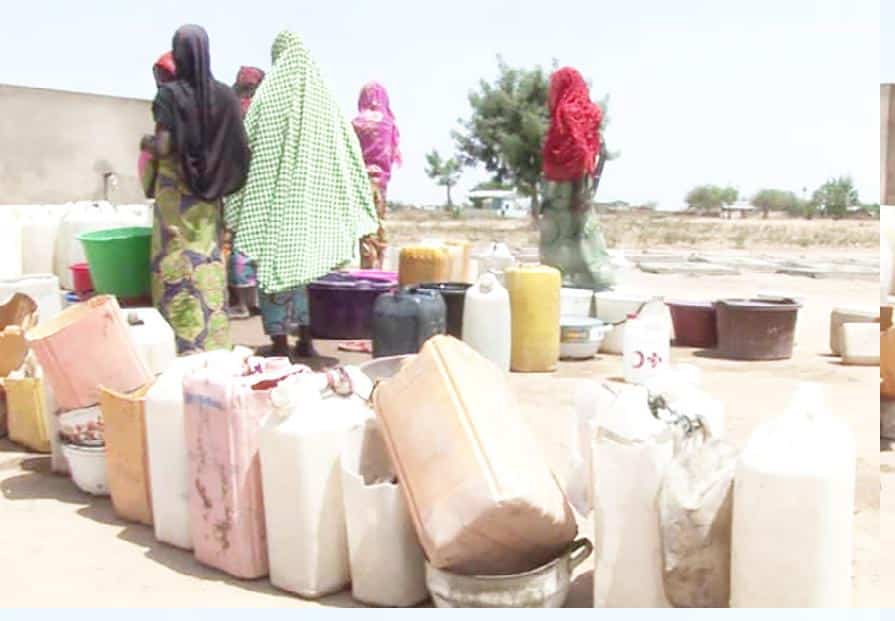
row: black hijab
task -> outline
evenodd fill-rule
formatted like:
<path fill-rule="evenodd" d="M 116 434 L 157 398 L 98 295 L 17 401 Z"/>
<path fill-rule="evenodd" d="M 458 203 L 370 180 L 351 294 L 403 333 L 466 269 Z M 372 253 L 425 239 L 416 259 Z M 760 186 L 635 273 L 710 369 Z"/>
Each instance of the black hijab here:
<path fill-rule="evenodd" d="M 181 166 L 185 181 L 193 194 L 205 200 L 217 200 L 242 188 L 246 180 L 249 162 L 249 151 L 238 100 L 230 88 L 214 79 L 211 73 L 208 37 L 206 32 L 201 26 L 187 25 L 178 29 L 173 38 L 172 48 L 175 65 L 177 69 L 175 81 L 161 85 L 153 105 L 154 120 L 171 132 L 174 146 L 181 160 Z"/>

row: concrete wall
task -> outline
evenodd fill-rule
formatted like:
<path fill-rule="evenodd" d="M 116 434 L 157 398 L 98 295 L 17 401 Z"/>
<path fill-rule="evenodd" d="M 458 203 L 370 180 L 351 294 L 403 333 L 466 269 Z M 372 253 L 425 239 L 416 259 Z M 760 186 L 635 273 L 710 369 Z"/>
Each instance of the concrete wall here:
<path fill-rule="evenodd" d="M 139 203 L 145 201 L 136 173 L 140 136 L 153 130 L 150 101 L 77 93 L 0 85 L 0 204 L 47 204 L 83 200 L 98 200 L 104 198 L 104 173 L 112 172 L 117 178 L 117 188 L 111 189 L 108 199 L 115 203 Z"/>

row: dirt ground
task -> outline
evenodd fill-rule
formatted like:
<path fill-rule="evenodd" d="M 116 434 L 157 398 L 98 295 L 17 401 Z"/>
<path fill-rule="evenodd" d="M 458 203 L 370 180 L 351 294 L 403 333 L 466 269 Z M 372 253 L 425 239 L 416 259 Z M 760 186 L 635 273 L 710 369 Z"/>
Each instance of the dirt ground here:
<path fill-rule="evenodd" d="M 49 457 L 23 453 L 7 440 L 0 440 L 0 580 L 4 606 L 200 606 L 204 607 L 355 606 L 348 592 L 311 603 L 274 589 L 266 580 L 240 581 L 196 563 L 191 554 L 155 541 L 150 528 L 123 522 L 114 515 L 108 499 L 93 498 L 79 492 L 69 480 L 49 473 Z M 659 276 L 632 271 L 621 276 L 624 285 L 677 298 L 747 296 L 762 289 L 781 290 L 805 298 L 799 321 L 794 359 L 775 363 L 739 363 L 715 358 L 709 353 L 675 348 L 673 361 L 694 363 L 702 369 L 706 389 L 725 402 L 729 439 L 741 448 L 758 422 L 780 414 L 798 380 L 819 381 L 827 386 L 834 411 L 850 423 L 859 447 L 854 535 L 854 605 L 872 607 L 895 604 L 892 591 L 881 586 L 881 566 L 885 564 L 891 585 L 893 558 L 893 530 L 883 532 L 887 563 L 880 562 L 881 460 L 883 479 L 883 514 L 891 524 L 895 516 L 895 454 L 878 449 L 877 367 L 847 367 L 828 355 L 828 317 L 834 306 L 877 305 L 878 291 L 874 282 L 847 280 L 816 280 L 800 277 L 765 274 L 718 277 Z M 602 355 L 592 362 L 564 363 L 555 375 L 512 375 L 522 409 L 544 443 L 544 450 L 561 480 L 565 476 L 566 430 L 571 415 L 574 382 L 611 380 L 621 374 L 620 358 Z M 578 572 L 568 606 L 591 606 L 592 568 L 590 561 Z M 257 320 L 235 324 L 236 340 L 247 345 L 265 344 Z M 359 362 L 364 357 L 339 353 L 333 343 L 319 343 L 322 353 L 345 362 Z M 581 521 L 582 536 L 592 536 L 591 524 Z"/>
<path fill-rule="evenodd" d="M 865 220 L 793 219 L 776 215 L 766 220 L 758 216 L 730 219 L 689 216 L 658 212 L 615 212 L 600 215 L 600 223 L 609 247 L 636 250 L 678 249 L 699 250 L 779 251 L 785 249 L 811 251 L 818 249 L 876 249 L 879 241 L 879 220 Z M 390 238 L 396 243 L 407 243 L 429 236 L 440 236 L 477 242 L 501 241 L 512 247 L 537 247 L 539 233 L 528 218 L 501 218 L 482 210 L 467 209 L 457 218 L 443 212 L 404 210 L 389 215 L 387 227 Z"/>

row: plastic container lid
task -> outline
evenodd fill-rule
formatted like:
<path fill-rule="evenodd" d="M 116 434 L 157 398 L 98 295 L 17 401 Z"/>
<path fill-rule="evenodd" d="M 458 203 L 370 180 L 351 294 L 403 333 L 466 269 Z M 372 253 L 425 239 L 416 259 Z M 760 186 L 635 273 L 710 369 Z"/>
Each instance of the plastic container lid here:
<path fill-rule="evenodd" d="M 398 272 L 380 270 L 364 269 L 359 269 L 357 270 L 347 270 L 341 273 L 363 280 L 377 281 L 392 282 L 396 283 L 398 280 Z"/>
<path fill-rule="evenodd" d="M 495 289 L 498 283 L 496 278 L 493 273 L 487 272 L 481 276 L 478 283 L 480 290 L 484 293 L 488 293 Z"/>
<path fill-rule="evenodd" d="M 393 288 L 397 285 L 397 281 L 386 280 L 374 278 L 362 278 L 346 273 L 341 273 L 335 272 L 327 275 L 310 283 L 309 287 L 317 289 L 335 289 L 339 290 L 356 289 L 370 289 L 382 291 L 386 291 Z"/>

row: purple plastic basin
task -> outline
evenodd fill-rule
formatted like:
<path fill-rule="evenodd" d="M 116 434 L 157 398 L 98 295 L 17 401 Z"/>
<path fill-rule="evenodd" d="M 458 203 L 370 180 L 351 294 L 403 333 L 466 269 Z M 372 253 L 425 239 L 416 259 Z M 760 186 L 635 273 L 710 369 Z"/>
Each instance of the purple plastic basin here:
<path fill-rule="evenodd" d="M 374 303 L 377 297 L 398 287 L 396 280 L 385 280 L 374 276 L 362 277 L 346 272 L 330 273 L 308 285 L 308 295 L 311 330 L 313 338 L 338 340 L 359 339 L 372 339 L 371 323 Z"/>

